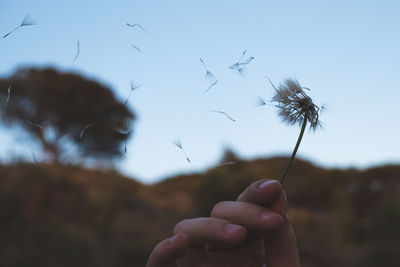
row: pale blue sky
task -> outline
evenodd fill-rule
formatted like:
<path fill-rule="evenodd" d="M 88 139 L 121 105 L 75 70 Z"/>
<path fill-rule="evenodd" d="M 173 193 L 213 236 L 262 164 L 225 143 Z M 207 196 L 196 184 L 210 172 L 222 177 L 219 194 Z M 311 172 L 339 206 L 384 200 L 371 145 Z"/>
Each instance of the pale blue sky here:
<path fill-rule="evenodd" d="M 231 147 L 241 156 L 248 159 L 276 155 L 290 155 L 297 138 L 299 127 L 287 127 L 280 122 L 273 107 L 253 107 L 257 95 L 269 99 L 273 93 L 264 76 L 269 76 L 276 84 L 288 77 L 296 77 L 302 85 L 312 89 L 310 95 L 317 104 L 326 104 L 329 109 L 321 118 L 326 128 L 315 133 L 307 132 L 300 147 L 299 155 L 320 165 L 330 167 L 365 167 L 385 163 L 400 163 L 400 121 L 398 107 L 400 92 L 398 80 L 400 68 L 400 17 L 400 5 L 398 1 L 215 1 L 173 1 L 157 0 L 135 1 L 56 1 L 0 0 L 0 32 L 2 36 L 18 25 L 27 13 L 37 20 L 38 25 L 21 28 L 8 37 L 0 40 L 0 76 L 8 75 L 20 65 L 53 66 L 65 70 L 78 72 L 109 85 L 123 101 L 129 93 L 130 79 L 144 85 L 131 96 L 130 103 L 138 116 L 135 126 L 135 134 L 129 143 L 127 156 L 120 165 L 121 172 L 144 182 L 153 182 L 177 173 L 196 172 L 215 165 L 225 147 Z M 12 139 L 10 132 L 3 130 L 1 134 L 1 157 L 30 151 Z M 245 49 L 254 60 L 248 67 L 247 74 L 243 77 L 229 69 Z M 204 70 L 199 60 L 201 56 L 220 82 L 206 94 L 202 94 L 209 84 L 204 80 Z M 172 145 L 172 140 L 179 136 L 192 163 L 187 163 L 181 151 Z M 224 110 L 236 119 L 236 123 L 208 110 Z M 146 31 L 125 26 L 126 22 L 142 24 Z M 77 39 L 80 41 L 80 55 L 73 65 Z M 131 43 L 141 48 L 143 53 L 133 50 Z"/>

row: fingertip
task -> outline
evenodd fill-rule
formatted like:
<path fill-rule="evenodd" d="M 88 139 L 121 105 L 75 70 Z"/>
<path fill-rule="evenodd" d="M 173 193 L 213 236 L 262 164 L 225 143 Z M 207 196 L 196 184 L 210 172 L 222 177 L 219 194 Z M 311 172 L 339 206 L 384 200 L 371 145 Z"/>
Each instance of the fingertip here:
<path fill-rule="evenodd" d="M 162 266 L 174 263 L 184 254 L 189 243 L 189 239 L 187 235 L 183 233 L 178 233 L 172 237 L 161 242 L 157 244 L 150 256 L 148 264 L 145 266 L 150 267 Z"/>
<path fill-rule="evenodd" d="M 275 191 L 280 192 L 282 190 L 282 186 L 280 182 L 276 180 L 265 179 L 260 181 L 259 180 L 258 189 L 262 190 L 266 190 L 266 189 Z"/>
<path fill-rule="evenodd" d="M 279 181 L 271 179 L 263 179 L 253 183 L 238 197 L 238 201 L 248 202 L 261 205 L 269 205 L 277 199 L 280 194 L 282 190 L 282 186 Z"/>
<path fill-rule="evenodd" d="M 270 232 L 274 232 L 277 229 L 282 225 L 284 220 L 283 220 L 282 216 L 274 212 L 270 212 L 264 211 L 260 213 L 259 218 L 260 229 L 262 229 L 262 231 Z"/>
<path fill-rule="evenodd" d="M 235 243 L 239 243 L 245 240 L 247 232 L 245 227 L 239 225 L 228 223 L 230 224 L 226 224 L 224 228 L 224 233 L 226 237 L 230 242 Z"/>
<path fill-rule="evenodd" d="M 189 238 L 187 234 L 183 233 L 179 233 L 170 238 L 169 241 L 170 245 L 174 246 L 183 247 L 187 247 L 189 244 Z"/>
<path fill-rule="evenodd" d="M 207 243 L 207 249 L 210 251 L 222 251 L 233 248 L 234 247 L 246 240 L 247 236 L 247 231 L 245 227 L 239 225 L 233 224 L 229 224 L 229 223 L 224 226 L 222 233 L 221 230 L 218 235 L 219 237 L 211 242 Z"/>

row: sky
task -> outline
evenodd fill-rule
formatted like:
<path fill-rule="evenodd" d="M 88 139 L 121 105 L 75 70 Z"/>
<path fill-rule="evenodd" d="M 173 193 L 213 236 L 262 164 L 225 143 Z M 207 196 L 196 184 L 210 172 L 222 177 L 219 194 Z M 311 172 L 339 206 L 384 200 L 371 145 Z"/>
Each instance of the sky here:
<path fill-rule="evenodd" d="M 35 19 L 38 25 L 23 27 L 0 41 L 0 77 L 11 75 L 20 66 L 55 67 L 63 71 L 72 71 L 109 86 L 122 102 L 129 94 L 131 80 L 142 86 L 131 95 L 129 105 L 138 117 L 134 125 L 134 134 L 128 144 L 127 154 L 118 166 L 122 173 L 146 183 L 152 183 L 176 174 L 199 172 L 217 165 L 225 149 L 230 148 L 242 158 L 251 159 L 280 155 L 289 156 L 297 139 L 300 127 L 282 124 L 274 106 L 256 107 L 257 96 L 270 100 L 274 90 L 268 83 L 267 76 L 277 85 L 286 78 L 296 78 L 302 85 L 311 89 L 309 93 L 315 103 L 328 107 L 321 117 L 324 127 L 316 132 L 306 131 L 297 155 L 323 167 L 336 168 L 365 168 L 382 164 L 400 164 L 400 119 L 399 112 L 400 86 L 398 80 L 400 68 L 400 3 L 396 1 L 346 1 L 245 1 L 229 0 L 177 1 L 173 0 L 113 1 L 90 0 L 70 1 L 38 0 L 0 0 L 0 35 L 5 34 L 20 24 L 26 14 Z M 6 128 L 0 131 L 1 159 L 31 151 Z M 228 67 L 237 61 L 244 50 L 254 58 L 243 76 Z M 203 93 L 209 85 L 200 57 L 219 82 L 207 92 Z M 171 142 L 179 137 L 191 162 L 187 162 L 183 153 Z M 221 110 L 233 117 L 235 121 L 209 110 Z M 139 23 L 145 30 L 129 27 L 125 23 Z M 77 47 L 77 40 L 80 44 L 80 56 L 73 62 Z M 132 44 L 140 48 L 142 52 L 135 50 Z"/>

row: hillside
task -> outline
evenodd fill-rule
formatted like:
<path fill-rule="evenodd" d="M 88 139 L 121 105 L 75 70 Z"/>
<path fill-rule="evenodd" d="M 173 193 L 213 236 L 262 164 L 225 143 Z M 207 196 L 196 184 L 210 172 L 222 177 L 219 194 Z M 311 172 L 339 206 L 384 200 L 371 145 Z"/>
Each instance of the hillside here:
<path fill-rule="evenodd" d="M 234 199 L 248 184 L 257 179 L 278 177 L 287 162 L 287 158 L 270 158 L 251 161 L 237 160 L 237 164 L 218 167 L 199 174 L 171 177 L 155 185 L 144 185 L 114 171 L 84 169 L 77 166 L 15 164 L 0 166 L 0 266 L 143 266 L 153 246 L 162 239 L 168 236 L 174 224 L 183 218 L 199 216 L 207 216 L 212 206 L 220 200 Z M 287 192 L 291 218 L 296 231 L 304 267 L 328 266 L 383 266 L 398 266 L 397 256 L 400 252 L 400 166 L 383 166 L 361 171 L 353 169 L 342 170 L 321 168 L 303 160 L 296 160 L 284 186 Z"/>

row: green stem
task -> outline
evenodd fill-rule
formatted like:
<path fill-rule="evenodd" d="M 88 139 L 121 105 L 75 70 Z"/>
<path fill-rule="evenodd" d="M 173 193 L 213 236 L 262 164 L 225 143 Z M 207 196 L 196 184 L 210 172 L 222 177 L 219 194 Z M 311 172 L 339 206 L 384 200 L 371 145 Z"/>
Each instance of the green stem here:
<path fill-rule="evenodd" d="M 294 160 L 296 154 L 302 139 L 306 126 L 307 122 L 308 112 L 307 112 L 304 117 L 304 119 L 302 125 L 301 131 L 298 138 L 296 145 L 292 153 L 291 157 L 287 166 L 281 178 L 280 182 L 283 184 L 285 178 L 291 165 Z"/>

